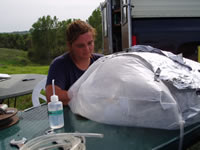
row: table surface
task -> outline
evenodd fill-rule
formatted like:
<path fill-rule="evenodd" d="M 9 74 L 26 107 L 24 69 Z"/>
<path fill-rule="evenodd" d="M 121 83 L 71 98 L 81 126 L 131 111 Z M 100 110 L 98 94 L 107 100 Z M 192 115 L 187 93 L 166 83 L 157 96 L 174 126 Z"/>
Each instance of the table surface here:
<path fill-rule="evenodd" d="M 108 125 L 95 122 L 81 117 L 73 114 L 69 108 L 70 107 L 64 107 L 64 114 L 65 126 L 55 132 L 60 133 L 70 133 L 74 132 L 87 133 L 99 133 L 104 134 L 104 138 L 86 138 L 86 146 L 87 150 L 109 150 L 113 149 L 118 150 L 146 150 L 155 149 L 153 150 L 162 149 L 178 149 L 179 135 L 179 130 L 169 131 L 171 130 L 164 130 L 144 128 L 132 127 L 127 127 Z M 47 105 L 44 105 L 25 112 L 19 112 L 18 114 L 20 121 L 16 124 L 6 129 L 0 130 L 0 149 L 18 149 L 10 145 L 9 142 L 13 139 L 20 140 L 24 137 L 30 140 L 38 136 L 44 135 L 46 131 L 50 129 L 49 127 L 47 109 Z M 200 137 L 199 131 L 200 129 L 200 125 L 198 124 L 192 126 L 185 129 L 184 138 L 184 144 L 193 140 L 191 137 L 196 138 L 195 134 L 198 133 L 198 137 Z M 174 147 L 169 147 L 172 145 Z"/>
<path fill-rule="evenodd" d="M 12 77 L 11 78 L 6 80 L 0 81 L 0 100 L 1 100 L 14 97 L 20 96 L 32 93 L 33 90 L 37 83 L 42 80 L 42 79 L 46 77 L 46 75 L 36 74 L 14 74 L 10 76 Z"/>

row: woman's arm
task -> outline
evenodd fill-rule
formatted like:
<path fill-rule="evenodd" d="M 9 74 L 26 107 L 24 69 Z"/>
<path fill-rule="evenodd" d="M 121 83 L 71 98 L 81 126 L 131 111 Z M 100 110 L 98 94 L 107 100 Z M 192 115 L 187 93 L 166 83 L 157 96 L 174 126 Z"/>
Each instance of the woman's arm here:
<path fill-rule="evenodd" d="M 63 102 L 63 106 L 64 104 L 66 106 L 69 102 L 70 100 L 68 96 L 68 91 L 64 90 L 63 90 L 59 87 L 55 85 L 55 94 L 58 96 L 59 100 Z M 47 102 L 50 102 L 50 98 L 53 94 L 52 85 L 47 85 L 46 88 L 46 94 Z"/>

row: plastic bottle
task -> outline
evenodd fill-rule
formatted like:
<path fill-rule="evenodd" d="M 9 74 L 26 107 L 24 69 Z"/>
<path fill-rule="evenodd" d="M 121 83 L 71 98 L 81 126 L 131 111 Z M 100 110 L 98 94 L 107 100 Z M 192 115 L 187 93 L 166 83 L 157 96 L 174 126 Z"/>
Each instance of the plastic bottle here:
<path fill-rule="evenodd" d="M 58 96 L 56 94 L 55 96 L 55 91 L 54 80 L 52 80 L 53 95 L 52 95 L 50 99 L 51 99 L 51 102 L 48 103 L 48 112 L 49 120 L 50 128 L 55 129 L 62 128 L 64 125 L 63 108 L 63 105 L 61 101 L 58 100 Z"/>

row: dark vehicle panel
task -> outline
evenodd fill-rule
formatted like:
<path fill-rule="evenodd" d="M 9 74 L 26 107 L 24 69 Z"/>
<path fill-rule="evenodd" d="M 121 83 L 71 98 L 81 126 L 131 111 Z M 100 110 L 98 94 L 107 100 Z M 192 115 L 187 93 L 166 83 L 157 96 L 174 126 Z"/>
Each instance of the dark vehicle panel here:
<path fill-rule="evenodd" d="M 136 38 L 137 44 L 148 45 L 165 50 L 170 51 L 176 54 L 182 53 L 184 57 L 186 57 L 197 61 L 197 48 L 200 44 L 200 18 L 138 18 L 132 18 L 132 35 L 136 36 Z"/>

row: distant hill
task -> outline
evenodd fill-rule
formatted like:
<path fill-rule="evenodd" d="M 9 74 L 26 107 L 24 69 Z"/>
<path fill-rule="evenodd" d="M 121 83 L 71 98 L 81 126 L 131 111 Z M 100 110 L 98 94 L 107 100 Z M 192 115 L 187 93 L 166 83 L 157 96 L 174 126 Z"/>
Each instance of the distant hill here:
<path fill-rule="evenodd" d="M 23 65 L 27 64 L 26 65 L 30 63 L 30 61 L 27 56 L 27 52 L 22 50 L 15 49 L 1 48 L 0 49 L 0 66 L 3 65 Z"/>
<path fill-rule="evenodd" d="M 27 31 L 14 31 L 12 32 L 0 32 L 0 34 L 5 34 L 3 33 L 10 34 L 27 34 L 31 32 Z"/>
<path fill-rule="evenodd" d="M 14 34 L 27 34 L 31 32 L 28 31 L 15 31 L 10 33 Z"/>

